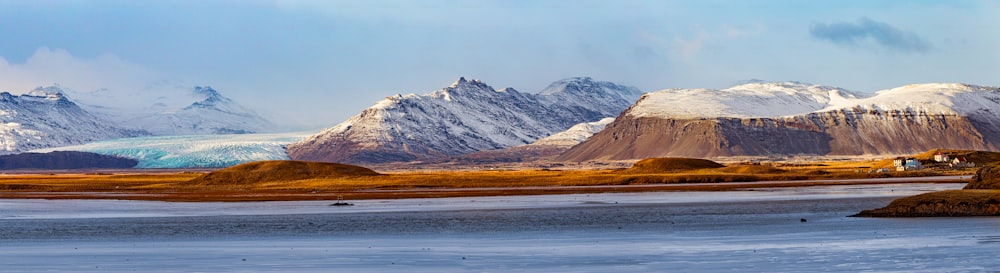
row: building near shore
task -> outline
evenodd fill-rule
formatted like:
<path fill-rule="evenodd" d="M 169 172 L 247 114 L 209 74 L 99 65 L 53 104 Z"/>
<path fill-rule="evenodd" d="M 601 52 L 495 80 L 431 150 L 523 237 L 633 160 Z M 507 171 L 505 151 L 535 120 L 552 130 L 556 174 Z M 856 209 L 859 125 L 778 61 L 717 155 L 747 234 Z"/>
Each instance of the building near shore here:
<path fill-rule="evenodd" d="M 897 171 L 902 171 L 921 170 L 924 168 L 923 164 L 915 158 L 909 158 L 899 157 L 894 160 L 893 164 Z"/>

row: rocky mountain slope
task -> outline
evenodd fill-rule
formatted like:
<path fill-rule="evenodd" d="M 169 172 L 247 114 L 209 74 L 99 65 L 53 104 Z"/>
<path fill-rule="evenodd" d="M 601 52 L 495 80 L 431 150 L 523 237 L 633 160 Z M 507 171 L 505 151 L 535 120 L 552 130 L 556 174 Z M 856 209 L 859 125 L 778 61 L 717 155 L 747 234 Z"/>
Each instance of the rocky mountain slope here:
<path fill-rule="evenodd" d="M 85 143 L 99 140 L 144 135 L 140 131 L 125 129 L 98 117 L 81 108 L 75 103 L 71 101 L 57 88 L 39 88 L 21 95 L 13 95 L 7 92 L 0 93 L 0 154 L 10 154 L 40 148 L 53 147 Z"/>
<path fill-rule="evenodd" d="M 917 84 L 881 91 L 870 97 L 860 98 L 841 89 L 796 83 L 753 83 L 722 90 L 671 89 L 646 94 L 604 130 L 558 157 L 564 161 L 621 160 L 671 156 L 702 157 L 726 156 L 789 155 L 801 154 L 816 155 L 904 154 L 939 148 L 983 150 L 1000 150 L 1000 89 L 962 84 Z"/>
<path fill-rule="evenodd" d="M 578 123 L 589 122 L 616 115 L 626 108 L 642 93 L 638 89 L 585 78 L 572 78 L 556 82 L 538 94 L 522 93 L 511 88 L 497 90 L 480 81 L 461 78 L 448 87 L 426 95 L 398 95 L 386 98 L 344 122 L 288 147 L 290 158 L 301 160 L 359 163 L 399 162 L 451 156 L 526 144 L 564 130 Z"/>

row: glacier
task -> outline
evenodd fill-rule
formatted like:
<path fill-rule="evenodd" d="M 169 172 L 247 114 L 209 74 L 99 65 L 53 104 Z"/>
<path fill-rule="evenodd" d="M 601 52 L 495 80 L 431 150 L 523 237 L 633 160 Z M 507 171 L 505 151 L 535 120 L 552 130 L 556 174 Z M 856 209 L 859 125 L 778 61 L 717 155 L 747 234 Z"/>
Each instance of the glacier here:
<path fill-rule="evenodd" d="M 259 134 L 204 135 L 163 136 L 124 138 L 101 141 L 78 145 L 33 150 L 32 152 L 73 151 L 89 152 L 138 160 L 137 168 L 222 168 L 248 162 L 267 160 L 289 160 L 285 147 L 289 144 L 301 140 L 316 132 L 295 132 L 293 133 Z"/>

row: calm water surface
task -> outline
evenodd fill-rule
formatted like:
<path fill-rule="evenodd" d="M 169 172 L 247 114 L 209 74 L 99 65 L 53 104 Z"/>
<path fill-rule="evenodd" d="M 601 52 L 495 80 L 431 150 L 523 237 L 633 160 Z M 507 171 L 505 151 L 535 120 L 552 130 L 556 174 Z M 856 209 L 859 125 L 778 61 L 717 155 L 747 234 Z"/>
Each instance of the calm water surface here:
<path fill-rule="evenodd" d="M 722 271 L 781 272 L 839 271 L 844 272 L 996 272 L 1000 267 L 1000 218 L 928 218 L 882 219 L 845 217 L 861 210 L 883 206 L 897 196 L 958 187 L 962 184 L 914 184 L 908 185 L 845 186 L 724 192 L 685 192 L 357 201 L 353 207 L 330 207 L 328 202 L 184 203 L 92 200 L 0 200 L 0 272 L 381 272 L 397 270 L 416 272 L 714 272 Z"/>

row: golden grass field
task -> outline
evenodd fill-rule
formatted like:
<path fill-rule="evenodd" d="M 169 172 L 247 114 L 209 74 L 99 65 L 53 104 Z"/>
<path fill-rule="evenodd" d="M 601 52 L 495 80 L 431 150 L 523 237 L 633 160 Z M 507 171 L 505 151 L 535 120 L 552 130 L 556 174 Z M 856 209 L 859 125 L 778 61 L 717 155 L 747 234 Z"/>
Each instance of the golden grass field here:
<path fill-rule="evenodd" d="M 847 162 L 796 164 L 747 164 L 713 165 L 698 159 L 668 158 L 637 165 L 629 169 L 577 170 L 426 171 L 419 171 L 381 174 L 361 167 L 329 163 L 309 163 L 289 161 L 271 161 L 250 163 L 208 173 L 183 172 L 179 173 L 69 174 L 34 174 L 0 175 L 0 198 L 97 198 L 190 201 L 332 200 L 342 197 L 349 200 L 366 199 L 508 195 L 685 190 L 724 190 L 753 187 L 747 184 L 727 184 L 722 182 L 800 181 L 783 186 L 804 186 L 815 185 L 809 180 L 876 178 L 908 176 L 971 175 L 973 170 L 957 171 L 925 171 L 878 173 L 870 173 L 871 162 Z M 615 187 L 628 185 L 675 185 L 672 187 Z M 675 186 L 692 183 L 718 183 L 709 185 Z M 577 186 L 606 186 L 590 188 Z"/>

